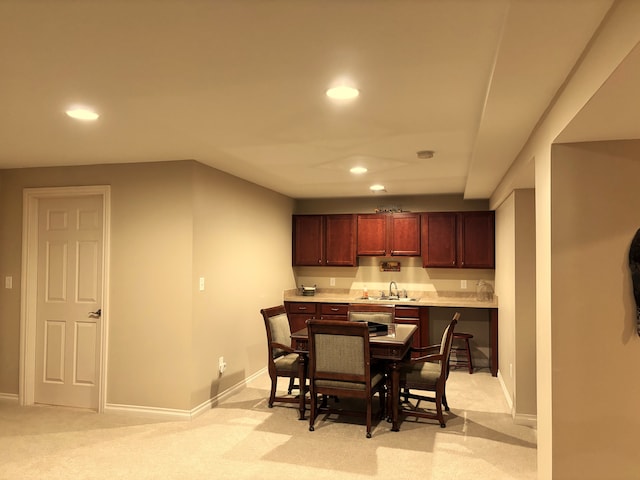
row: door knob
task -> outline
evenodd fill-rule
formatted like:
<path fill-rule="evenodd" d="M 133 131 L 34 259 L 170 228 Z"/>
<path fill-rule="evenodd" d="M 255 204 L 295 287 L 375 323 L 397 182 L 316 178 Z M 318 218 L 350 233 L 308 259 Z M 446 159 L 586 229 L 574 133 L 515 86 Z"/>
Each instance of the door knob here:
<path fill-rule="evenodd" d="M 100 318 L 101 316 L 101 309 L 96 310 L 98 311 L 93 312 L 89 312 L 89 318 Z"/>

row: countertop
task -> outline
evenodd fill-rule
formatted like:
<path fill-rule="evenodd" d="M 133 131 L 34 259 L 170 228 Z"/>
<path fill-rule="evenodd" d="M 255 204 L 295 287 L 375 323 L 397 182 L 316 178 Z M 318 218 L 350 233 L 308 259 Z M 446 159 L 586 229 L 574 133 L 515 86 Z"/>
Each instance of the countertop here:
<path fill-rule="evenodd" d="M 409 300 L 402 298 L 398 300 L 384 300 L 362 299 L 362 290 L 335 289 L 331 288 L 324 289 L 318 288 L 314 296 L 303 296 L 298 289 L 285 290 L 283 296 L 284 301 L 293 302 L 311 302 L 346 303 L 391 304 L 413 306 L 430 306 L 472 308 L 498 308 L 498 300 L 494 294 L 491 301 L 479 301 L 475 293 L 420 291 L 408 292 L 408 297 L 417 300 Z"/>

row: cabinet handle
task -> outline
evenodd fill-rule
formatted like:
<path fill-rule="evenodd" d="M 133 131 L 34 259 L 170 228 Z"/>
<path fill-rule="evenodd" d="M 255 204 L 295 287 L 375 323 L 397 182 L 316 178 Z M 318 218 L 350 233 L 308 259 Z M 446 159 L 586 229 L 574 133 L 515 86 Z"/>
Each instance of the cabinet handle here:
<path fill-rule="evenodd" d="M 340 309 L 333 307 L 332 307 L 331 310 L 332 312 L 336 312 Z"/>
<path fill-rule="evenodd" d="M 303 311 L 307 309 L 307 307 L 298 307 L 299 312 L 300 311 Z"/>

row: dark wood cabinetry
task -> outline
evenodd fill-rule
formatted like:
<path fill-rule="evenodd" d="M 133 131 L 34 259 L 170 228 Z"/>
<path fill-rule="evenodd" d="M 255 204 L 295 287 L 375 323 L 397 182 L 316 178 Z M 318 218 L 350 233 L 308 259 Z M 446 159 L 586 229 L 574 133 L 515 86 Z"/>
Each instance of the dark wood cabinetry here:
<path fill-rule="evenodd" d="M 495 268 L 495 238 L 494 211 L 479 211 L 477 212 L 439 212 L 423 213 L 421 221 L 422 239 L 422 255 L 424 267 L 475 268 Z"/>
<path fill-rule="evenodd" d="M 316 318 L 317 304 L 310 302 L 284 302 L 289 320 L 291 333 L 302 329 L 306 327 L 306 320 L 312 318 Z"/>
<path fill-rule="evenodd" d="M 415 213 L 397 213 L 395 214 L 363 214 L 357 215 L 357 255 L 370 256 L 420 256 L 420 215 Z"/>
<path fill-rule="evenodd" d="M 495 268 L 495 219 L 493 210 L 486 212 L 466 212 L 460 215 L 459 240 L 460 249 L 459 256 L 460 266 L 466 268 Z"/>
<path fill-rule="evenodd" d="M 418 329 L 413 338 L 413 346 L 416 347 L 428 346 L 428 307 L 418 307 L 397 305 L 395 308 L 395 322 L 398 323 L 415 325 Z"/>
<path fill-rule="evenodd" d="M 357 261 L 355 248 L 356 244 L 356 224 L 355 215 L 347 214 L 338 214 L 334 215 L 293 215 L 293 243 L 292 247 L 293 257 L 292 265 L 297 266 L 355 266 Z"/>

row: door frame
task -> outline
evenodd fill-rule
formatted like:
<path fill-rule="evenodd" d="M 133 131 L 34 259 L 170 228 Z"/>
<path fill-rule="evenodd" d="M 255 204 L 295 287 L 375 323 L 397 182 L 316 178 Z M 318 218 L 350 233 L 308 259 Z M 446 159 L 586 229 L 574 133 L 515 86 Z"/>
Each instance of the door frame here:
<path fill-rule="evenodd" d="M 109 303 L 110 227 L 110 185 L 98 185 L 96 186 L 61 187 L 27 188 L 23 189 L 23 214 L 22 247 L 20 328 L 20 355 L 19 400 L 20 406 L 35 404 L 36 337 L 37 275 L 38 219 L 39 200 L 44 198 L 67 197 L 78 197 L 90 195 L 100 195 L 103 200 L 103 221 L 102 318 L 100 333 L 101 341 L 98 363 L 98 412 L 103 413 L 106 402 L 106 391 Z"/>

